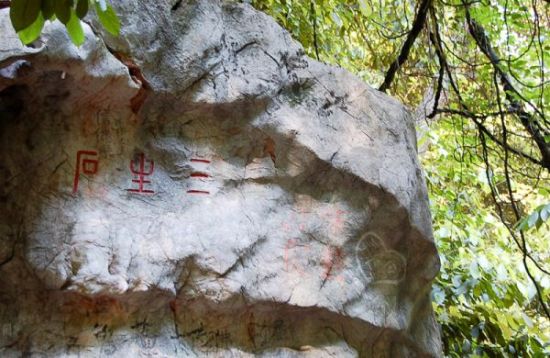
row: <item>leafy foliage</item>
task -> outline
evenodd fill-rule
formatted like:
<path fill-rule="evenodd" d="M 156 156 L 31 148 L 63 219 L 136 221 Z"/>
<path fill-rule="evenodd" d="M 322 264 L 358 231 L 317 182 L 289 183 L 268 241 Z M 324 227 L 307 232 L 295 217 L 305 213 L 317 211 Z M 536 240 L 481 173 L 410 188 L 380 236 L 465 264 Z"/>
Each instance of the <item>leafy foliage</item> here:
<path fill-rule="evenodd" d="M 434 227 L 443 267 L 432 292 L 434 308 L 443 327 L 446 349 L 449 356 L 461 356 L 473 354 L 481 356 L 543 356 L 548 353 L 549 322 L 542 314 L 533 283 L 528 278 L 522 264 L 522 258 L 495 210 L 483 160 L 480 155 L 474 155 L 468 148 L 475 148 L 479 142 L 475 127 L 464 118 L 452 118 L 448 121 L 440 121 L 430 129 L 428 136 L 429 148 L 422 158 L 425 167 L 431 200 L 431 209 L 434 216 Z M 531 239 L 531 252 L 536 253 L 536 261 L 543 264 L 549 261 L 550 244 L 544 239 L 550 232 L 547 226 L 540 226 L 537 237 Z M 546 197 L 545 188 L 533 189 L 534 184 L 526 180 L 516 183 L 517 191 L 525 195 L 524 202 L 534 206 Z M 547 296 L 550 291 L 550 281 L 548 276 L 538 272 L 537 278 Z M 495 170 L 494 177 L 498 187 L 503 188 L 504 174 Z"/>
<path fill-rule="evenodd" d="M 99 20 L 106 30 L 113 35 L 117 36 L 120 31 L 120 24 L 119 20 L 110 4 L 103 0 L 12 0 L 10 8 L 10 18 L 13 26 L 22 42 L 27 45 L 35 41 L 40 35 L 46 20 L 56 21 L 56 19 L 65 25 L 69 36 L 73 43 L 78 46 L 82 45 L 85 40 L 84 32 L 80 21 L 88 14 L 91 2 Z"/>
<path fill-rule="evenodd" d="M 460 0 L 432 1 L 423 29 L 389 88 L 390 92 L 415 110 L 420 138 L 419 146 L 428 184 L 436 238 L 442 261 L 442 270 L 432 290 L 433 305 L 444 332 L 445 353 L 449 356 L 525 356 L 540 357 L 550 355 L 550 321 L 546 314 L 550 288 L 550 201 L 549 174 L 540 155 L 550 143 L 549 121 L 546 116 L 550 102 L 548 79 L 550 26 L 549 5 L 539 1 L 501 0 L 486 0 L 467 3 Z M 412 27 L 423 1 L 321 0 L 316 1 L 254 0 L 252 5 L 272 16 L 302 44 L 309 55 L 324 62 L 341 66 L 357 74 L 374 87 L 383 83 L 388 69 L 399 55 Z M 545 133 L 545 143 L 537 143 L 526 123 Z"/>

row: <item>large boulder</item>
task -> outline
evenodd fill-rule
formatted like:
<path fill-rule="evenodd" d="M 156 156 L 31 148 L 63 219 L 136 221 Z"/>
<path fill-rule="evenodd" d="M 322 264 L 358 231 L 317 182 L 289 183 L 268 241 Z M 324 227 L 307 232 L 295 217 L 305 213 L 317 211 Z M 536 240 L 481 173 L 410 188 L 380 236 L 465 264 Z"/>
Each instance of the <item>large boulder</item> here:
<path fill-rule="evenodd" d="M 440 356 L 441 352 L 439 330 L 432 311 L 428 293 L 440 266 L 432 234 L 428 198 L 416 152 L 415 132 L 409 112 L 397 101 L 373 89 L 348 72 L 308 59 L 300 46 L 270 18 L 247 5 L 210 0 L 191 1 L 141 0 L 114 3 L 123 25 L 120 37 L 110 37 L 91 17 L 85 26 L 86 43 L 78 48 L 72 45 L 59 22 L 48 23 L 41 38 L 30 47 L 23 47 L 11 27 L 7 8 L 0 12 L 0 268 L 0 356 L 211 356 L 360 357 Z"/>

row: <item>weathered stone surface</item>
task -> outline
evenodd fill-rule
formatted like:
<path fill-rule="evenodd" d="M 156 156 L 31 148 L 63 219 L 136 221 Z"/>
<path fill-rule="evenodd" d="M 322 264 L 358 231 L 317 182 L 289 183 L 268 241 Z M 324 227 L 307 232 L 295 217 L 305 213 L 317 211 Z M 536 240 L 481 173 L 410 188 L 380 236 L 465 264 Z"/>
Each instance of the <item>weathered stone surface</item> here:
<path fill-rule="evenodd" d="M 0 11 L 0 132 L 0 355 L 5 356 L 204 356 L 377 357 L 440 355 L 440 338 L 429 300 L 429 289 L 439 264 L 432 236 L 427 195 L 416 155 L 414 130 L 409 113 L 397 101 L 369 87 L 345 71 L 307 59 L 302 50 L 272 19 L 248 6 L 214 1 L 165 1 L 141 0 L 115 5 L 123 23 L 121 37 L 111 38 L 93 23 L 85 28 L 87 42 L 80 48 L 73 47 L 59 23 L 47 24 L 42 38 L 31 48 L 22 47 L 11 29 L 7 10 Z"/>

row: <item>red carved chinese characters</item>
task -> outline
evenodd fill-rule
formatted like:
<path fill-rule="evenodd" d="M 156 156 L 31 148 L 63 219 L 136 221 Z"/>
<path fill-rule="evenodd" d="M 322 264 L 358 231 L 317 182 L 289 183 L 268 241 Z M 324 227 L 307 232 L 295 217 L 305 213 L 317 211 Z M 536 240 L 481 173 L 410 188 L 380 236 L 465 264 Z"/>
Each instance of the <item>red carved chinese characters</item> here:
<path fill-rule="evenodd" d="M 79 181 L 81 173 L 88 175 L 92 175 L 97 173 L 98 167 L 98 159 L 85 158 L 86 156 L 90 156 L 97 157 L 98 153 L 94 151 L 81 150 L 77 152 L 76 167 L 74 179 L 73 184 L 73 194 L 75 194 L 78 190 Z"/>
<path fill-rule="evenodd" d="M 202 171 L 195 171 L 190 174 L 191 179 L 192 178 L 203 179 L 210 178 L 210 175 Z M 189 160 L 193 163 L 199 163 L 207 165 L 210 164 L 210 160 L 198 158 L 193 158 Z M 210 194 L 210 192 L 205 190 L 190 189 L 186 191 L 189 194 Z"/>
<path fill-rule="evenodd" d="M 288 239 L 284 248 L 284 266 L 286 272 L 293 272 L 304 278 L 311 278 L 316 275 L 314 272 L 316 266 L 320 266 L 321 270 L 320 275 L 322 282 L 322 287 L 328 280 L 333 280 L 337 281 L 342 285 L 344 281 L 344 273 L 346 265 L 346 255 L 343 247 L 327 243 L 320 245 L 314 242 L 309 241 L 306 228 L 306 214 L 310 213 L 311 209 L 309 210 L 305 207 L 300 207 L 297 211 L 299 215 L 293 214 L 281 224 L 282 232 L 293 235 L 299 232 L 307 236 L 301 239 L 298 237 Z M 330 237 L 340 235 L 346 223 L 342 215 L 346 211 L 339 210 L 319 215 L 327 219 L 327 233 Z M 311 265 L 309 269 L 306 268 Z"/>
<path fill-rule="evenodd" d="M 336 246 L 330 245 L 324 248 L 323 254 L 322 265 L 325 269 L 323 275 L 323 281 L 335 279 L 341 282 L 343 281 L 342 273 L 345 266 L 345 254 L 343 248 Z M 345 219 L 341 216 L 347 212 L 341 209 L 337 209 L 325 215 L 321 215 L 328 219 L 327 220 L 329 227 L 328 231 L 331 236 L 336 237 L 340 236 L 345 227 Z"/>
<path fill-rule="evenodd" d="M 323 258 L 321 262 L 325 269 L 322 277 L 324 281 L 331 279 L 336 279 L 339 281 L 343 281 L 342 271 L 343 271 L 345 265 L 344 262 L 345 258 L 343 249 L 340 247 L 333 246 L 329 246 L 324 249 Z"/>
<path fill-rule="evenodd" d="M 132 159 L 130 162 L 130 169 L 133 174 L 137 176 L 138 179 L 132 179 L 132 182 L 139 184 L 137 189 L 127 189 L 127 191 L 135 193 L 145 194 L 154 193 L 154 191 L 150 190 L 144 189 L 144 184 L 149 184 L 152 182 L 144 178 L 150 175 L 154 172 L 154 161 L 149 159 L 148 164 L 148 170 L 145 169 L 146 165 L 145 155 L 141 152 L 139 155 L 139 167 L 137 170 L 134 166 L 135 162 Z"/>

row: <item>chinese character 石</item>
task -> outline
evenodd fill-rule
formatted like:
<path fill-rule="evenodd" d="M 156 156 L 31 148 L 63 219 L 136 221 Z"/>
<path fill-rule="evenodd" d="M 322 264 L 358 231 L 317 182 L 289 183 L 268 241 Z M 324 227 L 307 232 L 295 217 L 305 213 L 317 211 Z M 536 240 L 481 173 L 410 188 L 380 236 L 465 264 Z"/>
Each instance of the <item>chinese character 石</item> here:
<path fill-rule="evenodd" d="M 97 151 L 92 151 L 81 150 L 77 152 L 76 169 L 73 184 L 73 194 L 75 194 L 78 190 L 80 175 L 82 173 L 89 175 L 96 174 L 98 169 L 98 159 L 83 158 L 83 156 L 90 156 L 97 157 Z"/>
<path fill-rule="evenodd" d="M 130 160 L 130 169 L 132 173 L 138 177 L 138 179 L 132 179 L 132 182 L 139 184 L 137 189 L 127 189 L 127 191 L 135 193 L 155 193 L 151 190 L 144 189 L 144 184 L 148 184 L 152 183 L 148 180 L 145 180 L 145 177 L 151 175 L 154 170 L 154 161 L 149 159 L 148 164 L 148 168 L 149 169 L 145 170 L 145 157 L 143 153 L 139 153 L 139 167 L 137 170 L 134 166 L 134 160 Z"/>

